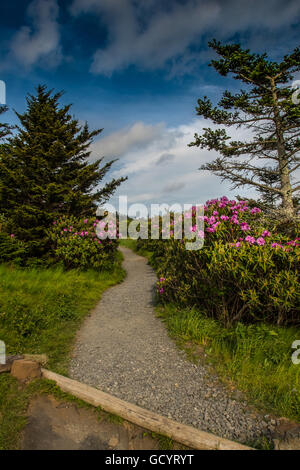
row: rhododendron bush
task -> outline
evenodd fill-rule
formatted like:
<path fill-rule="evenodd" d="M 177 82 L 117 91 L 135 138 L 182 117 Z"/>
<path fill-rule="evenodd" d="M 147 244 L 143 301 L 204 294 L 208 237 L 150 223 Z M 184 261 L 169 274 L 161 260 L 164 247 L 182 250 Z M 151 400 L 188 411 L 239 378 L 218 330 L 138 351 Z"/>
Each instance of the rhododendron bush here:
<path fill-rule="evenodd" d="M 112 268 L 116 258 L 117 249 L 118 243 L 115 237 L 117 228 L 113 222 L 105 223 L 93 218 L 79 219 L 72 217 L 67 218 L 65 217 L 53 222 L 53 227 L 49 232 L 49 236 L 52 242 L 52 248 L 55 258 L 63 263 L 66 268 L 94 269 L 99 270 Z M 96 232 L 97 227 L 99 230 L 98 236 Z"/>
<path fill-rule="evenodd" d="M 299 238 L 295 237 L 291 239 L 277 232 L 275 227 L 268 224 L 267 219 L 259 208 L 249 207 L 247 201 L 231 201 L 225 197 L 208 201 L 204 207 L 205 240 L 203 248 L 197 251 L 186 251 L 184 240 L 158 240 L 138 240 L 138 247 L 145 246 L 148 251 L 152 251 L 152 264 L 156 268 L 159 278 L 157 285 L 158 294 L 163 302 L 171 301 L 183 306 L 196 306 L 209 316 L 220 319 L 226 326 L 238 321 L 251 322 L 261 321 L 282 324 L 293 324 L 300 323 L 299 300 Z M 191 213 L 184 216 L 190 217 Z"/>

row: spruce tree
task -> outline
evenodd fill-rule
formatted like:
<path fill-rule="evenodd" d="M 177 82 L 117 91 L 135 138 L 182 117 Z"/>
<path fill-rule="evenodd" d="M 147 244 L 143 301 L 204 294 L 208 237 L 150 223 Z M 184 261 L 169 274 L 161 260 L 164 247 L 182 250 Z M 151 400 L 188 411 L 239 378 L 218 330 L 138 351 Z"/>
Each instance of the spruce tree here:
<path fill-rule="evenodd" d="M 9 124 L 0 123 L 0 144 L 2 144 L 2 139 L 3 139 L 9 135 L 11 131 L 11 126 L 7 125 Z M 0 105 L 0 115 L 7 111 L 7 107 L 2 105 Z"/>
<path fill-rule="evenodd" d="M 281 62 L 270 61 L 266 54 L 255 54 L 237 44 L 224 45 L 214 40 L 208 44 L 220 56 L 210 63 L 222 77 L 233 73 L 233 78 L 243 83 L 246 88 L 234 94 L 225 90 L 222 98 L 215 107 L 207 97 L 198 100 L 197 114 L 211 121 L 215 124 L 227 127 L 243 127 L 249 129 L 249 138 L 244 140 L 232 140 L 223 127 L 218 129 L 204 128 L 202 135 L 195 134 L 195 141 L 188 145 L 216 151 L 221 155 L 211 162 L 203 164 L 199 169 L 208 170 L 224 179 L 231 181 L 234 188 L 247 185 L 255 188 L 263 194 L 264 199 L 273 204 L 280 200 L 282 214 L 289 219 L 295 216 L 297 209 L 294 205 L 296 194 L 300 189 L 299 182 L 293 180 L 299 167 L 300 135 L 300 105 L 293 102 L 292 97 L 293 91 L 291 86 L 294 74 L 300 70 L 300 49 L 296 48 L 291 54 L 285 56 Z"/>
<path fill-rule="evenodd" d="M 27 98 L 27 108 L 24 114 L 15 113 L 21 122 L 16 128 L 17 134 L 9 139 L 9 144 L 0 162 L 0 211 L 10 220 L 11 230 L 21 240 L 27 242 L 30 255 L 41 256 L 47 251 L 48 241 L 46 233 L 48 228 L 59 215 L 73 215 L 77 217 L 95 215 L 97 205 L 106 202 L 125 178 L 114 179 L 101 187 L 99 186 L 115 160 L 102 164 L 103 158 L 90 163 L 89 158 L 91 153 L 89 146 L 102 129 L 90 131 L 87 124 L 80 126 L 77 120 L 69 114 L 71 105 L 61 106 L 59 102 L 63 92 L 56 93 L 39 84 L 36 96 L 29 94 Z"/>

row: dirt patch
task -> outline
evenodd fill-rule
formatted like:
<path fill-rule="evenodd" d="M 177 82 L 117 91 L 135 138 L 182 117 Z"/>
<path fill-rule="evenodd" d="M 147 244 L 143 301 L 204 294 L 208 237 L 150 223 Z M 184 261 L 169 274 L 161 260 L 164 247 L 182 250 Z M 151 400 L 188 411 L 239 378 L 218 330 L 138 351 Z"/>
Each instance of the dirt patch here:
<path fill-rule="evenodd" d="M 108 449 L 125 450 L 157 450 L 160 446 L 158 440 L 153 438 L 150 433 L 139 427 L 125 421 L 120 423 L 110 422 L 109 416 L 102 415 L 91 409 L 79 408 L 76 405 L 59 401 L 53 397 L 43 395 L 34 399 L 31 403 L 28 410 L 28 423 L 24 430 L 22 440 L 21 448 L 24 450 L 104 450 Z"/>

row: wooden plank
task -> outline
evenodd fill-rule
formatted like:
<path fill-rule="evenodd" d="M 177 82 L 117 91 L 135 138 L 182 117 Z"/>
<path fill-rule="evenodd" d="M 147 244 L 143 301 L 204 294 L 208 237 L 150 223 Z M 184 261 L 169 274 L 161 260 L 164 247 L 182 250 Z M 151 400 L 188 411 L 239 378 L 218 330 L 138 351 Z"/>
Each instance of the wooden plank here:
<path fill-rule="evenodd" d="M 238 450 L 254 450 L 249 447 L 240 444 L 197 429 L 174 421 L 165 417 L 122 400 L 87 385 L 42 368 L 42 374 L 44 378 L 55 381 L 58 386 L 64 391 L 86 402 L 95 406 L 99 406 L 106 411 L 117 415 L 130 422 L 154 432 L 170 437 L 175 441 L 183 444 L 193 449 Z"/>

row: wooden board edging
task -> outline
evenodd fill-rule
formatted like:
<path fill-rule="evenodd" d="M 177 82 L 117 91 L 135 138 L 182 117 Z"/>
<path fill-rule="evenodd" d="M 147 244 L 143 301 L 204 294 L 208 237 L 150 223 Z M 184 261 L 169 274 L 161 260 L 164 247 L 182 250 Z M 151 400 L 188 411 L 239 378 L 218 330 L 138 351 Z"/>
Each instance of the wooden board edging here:
<path fill-rule="evenodd" d="M 100 406 L 105 411 L 117 415 L 130 422 L 154 432 L 170 437 L 176 442 L 183 444 L 193 449 L 206 450 L 255 450 L 251 448 L 243 445 L 217 436 L 177 422 L 153 412 L 127 402 L 87 385 L 55 373 L 46 369 L 42 369 L 42 376 L 47 379 L 52 380 L 64 391 L 96 407 Z"/>

